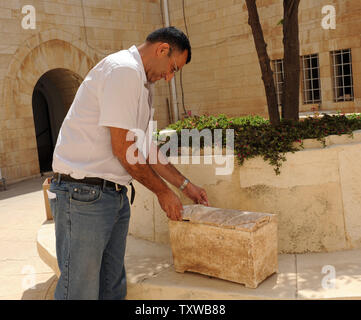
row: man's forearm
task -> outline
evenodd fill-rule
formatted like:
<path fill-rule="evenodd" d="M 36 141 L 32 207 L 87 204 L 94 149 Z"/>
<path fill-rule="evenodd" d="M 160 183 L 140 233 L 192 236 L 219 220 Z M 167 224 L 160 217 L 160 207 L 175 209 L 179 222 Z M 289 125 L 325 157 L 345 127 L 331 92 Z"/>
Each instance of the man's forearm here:
<path fill-rule="evenodd" d="M 183 184 L 185 178 L 171 163 L 165 164 L 158 163 L 156 164 L 152 164 L 150 165 L 155 172 L 167 181 L 173 185 L 178 188 Z"/>
<path fill-rule="evenodd" d="M 183 184 L 185 178 L 168 160 L 168 163 L 164 164 L 166 158 L 162 153 L 161 155 L 158 147 L 157 149 L 157 160 L 155 164 L 150 164 L 151 167 L 156 173 L 167 181 L 171 184 L 178 188 Z M 162 156 L 162 159 L 158 158 Z M 150 159 L 147 159 L 147 163 L 148 161 Z"/>
<path fill-rule="evenodd" d="M 124 167 L 131 176 L 157 195 L 160 193 L 165 191 L 170 188 L 166 184 L 155 171 L 147 162 L 142 164 L 138 162 L 134 164 L 130 164 L 124 159 L 118 158 L 123 167 Z M 136 156 L 142 157 L 142 154 L 136 150 Z"/>

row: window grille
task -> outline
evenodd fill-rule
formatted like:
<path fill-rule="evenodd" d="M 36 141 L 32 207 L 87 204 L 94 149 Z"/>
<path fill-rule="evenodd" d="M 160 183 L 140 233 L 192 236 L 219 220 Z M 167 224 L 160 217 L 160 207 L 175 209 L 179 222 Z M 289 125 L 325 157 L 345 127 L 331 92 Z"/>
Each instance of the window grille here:
<path fill-rule="evenodd" d="M 306 104 L 321 103 L 321 93 L 320 78 L 319 63 L 319 59 L 318 54 L 312 54 L 308 55 L 302 56 L 303 80 L 303 103 Z"/>
<path fill-rule="evenodd" d="M 273 64 L 274 74 L 273 72 L 274 78 L 275 86 L 277 98 L 277 102 L 280 107 L 282 103 L 282 97 L 284 78 L 283 59 L 279 59 L 277 60 L 273 60 Z"/>
<path fill-rule="evenodd" d="M 333 84 L 334 100 L 335 102 L 344 101 L 351 101 L 354 99 L 353 88 L 352 65 L 351 49 L 342 49 L 344 50 L 331 51 L 331 58 L 333 69 Z"/>

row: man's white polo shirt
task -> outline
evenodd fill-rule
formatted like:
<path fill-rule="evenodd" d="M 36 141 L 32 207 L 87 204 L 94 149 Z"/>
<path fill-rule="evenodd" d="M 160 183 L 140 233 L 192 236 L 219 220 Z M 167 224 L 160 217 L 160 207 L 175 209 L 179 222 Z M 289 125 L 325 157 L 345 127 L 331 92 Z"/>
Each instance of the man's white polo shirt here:
<path fill-rule="evenodd" d="M 114 127 L 128 129 L 139 129 L 147 133 L 149 122 L 153 120 L 152 96 L 153 84 L 150 85 L 149 90 L 146 88 L 147 80 L 143 64 L 137 47 L 133 46 L 127 50 L 119 51 L 104 58 L 89 72 L 79 88 L 60 130 L 53 156 L 53 171 L 65 174 L 69 174 L 76 179 L 81 179 L 85 177 L 99 177 L 122 185 L 129 184 L 132 178 L 113 154 L 109 127 Z"/>

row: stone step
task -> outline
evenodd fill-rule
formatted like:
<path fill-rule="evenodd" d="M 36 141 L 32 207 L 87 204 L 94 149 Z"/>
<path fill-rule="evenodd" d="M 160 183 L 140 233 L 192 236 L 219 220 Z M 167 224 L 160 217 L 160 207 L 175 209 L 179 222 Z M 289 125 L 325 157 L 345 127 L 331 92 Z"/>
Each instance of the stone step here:
<path fill-rule="evenodd" d="M 130 234 L 127 239 L 127 246 L 125 262 L 127 272 L 128 290 L 127 299 L 136 300 L 198 300 L 216 300 L 277 299 L 293 300 L 298 299 L 361 299 L 361 250 L 354 250 L 329 253 L 296 254 L 278 254 L 278 260 L 279 272 L 271 276 L 264 281 L 255 289 L 247 288 L 243 285 L 190 272 L 180 273 L 175 272 L 172 260 L 172 253 L 169 246 L 135 238 Z M 38 230 L 37 241 L 39 256 L 59 275 L 55 251 L 55 240 L 54 223 L 48 221 Z M 326 281 L 332 276 L 332 266 L 335 270 L 336 279 L 334 283 Z"/>

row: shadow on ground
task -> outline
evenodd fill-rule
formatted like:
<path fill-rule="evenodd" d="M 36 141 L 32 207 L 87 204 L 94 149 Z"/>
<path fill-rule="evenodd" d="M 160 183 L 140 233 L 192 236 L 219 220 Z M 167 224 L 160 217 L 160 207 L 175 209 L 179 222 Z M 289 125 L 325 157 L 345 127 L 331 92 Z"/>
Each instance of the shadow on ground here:
<path fill-rule="evenodd" d="M 34 178 L 14 183 L 14 184 L 7 185 L 7 189 L 5 190 L 1 189 L 0 192 L 0 200 L 2 200 L 18 196 L 29 193 L 36 192 L 42 190 L 42 182 L 46 180 L 44 178 L 52 176 L 52 172 L 50 172 L 38 177 Z M 38 184 L 40 180 L 41 184 Z"/>
<path fill-rule="evenodd" d="M 23 294 L 21 298 L 21 300 L 54 300 L 54 293 L 55 289 L 58 279 L 56 275 L 54 275 L 45 282 L 36 284 L 36 289 L 29 289 L 23 292 Z"/>

